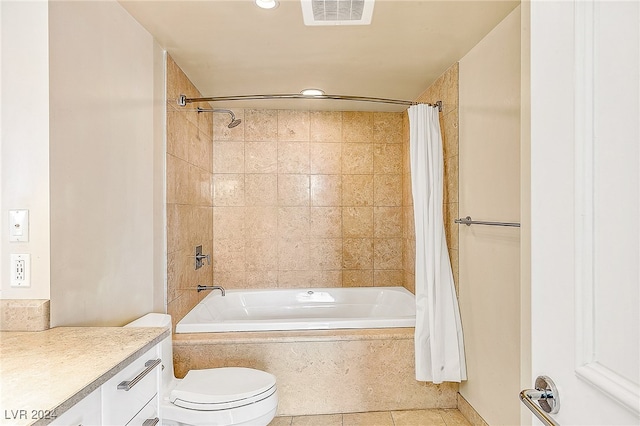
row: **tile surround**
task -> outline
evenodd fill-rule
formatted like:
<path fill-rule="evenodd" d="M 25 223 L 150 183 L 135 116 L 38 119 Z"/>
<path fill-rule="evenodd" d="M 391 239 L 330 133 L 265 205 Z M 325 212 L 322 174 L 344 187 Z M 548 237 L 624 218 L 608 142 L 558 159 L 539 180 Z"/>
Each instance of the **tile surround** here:
<path fill-rule="evenodd" d="M 213 233 L 217 223 L 214 219 L 213 200 L 232 206 L 238 203 L 238 199 L 244 190 L 244 181 L 233 180 L 234 175 L 244 177 L 243 163 L 238 158 L 238 150 L 245 147 L 241 144 L 213 145 L 213 115 L 198 113 L 190 109 L 181 109 L 174 101 L 180 93 L 192 97 L 202 96 L 171 58 L 167 55 L 167 151 L 166 156 L 167 176 L 167 311 L 172 317 L 175 325 L 204 295 L 195 291 L 196 284 L 211 285 L 213 281 L 213 266 L 206 264 L 196 272 L 194 265 L 195 246 L 202 245 L 204 254 L 211 254 L 213 249 Z M 221 149 L 227 152 L 227 158 L 234 158 L 233 162 L 222 163 L 214 160 Z M 230 173 L 227 179 L 214 180 L 214 173 Z M 218 119 L 228 120 L 228 116 L 222 115 Z M 228 133 L 229 138 L 237 133 Z M 217 177 L 226 175 L 216 174 Z"/>
<path fill-rule="evenodd" d="M 196 284 L 219 284 L 229 288 L 256 288 L 326 286 L 330 287 L 403 285 L 414 292 L 415 244 L 408 150 L 408 119 L 405 113 L 342 112 L 234 109 L 235 116 L 243 120 L 241 125 L 229 130 L 227 114 L 199 114 L 178 109 L 174 101 L 178 94 L 196 97 L 202 96 L 169 56 L 167 62 L 167 159 L 168 311 L 176 322 L 206 295 L 192 291 Z M 341 353 L 327 342 L 277 342 L 183 346 L 176 368 L 195 368 L 214 357 L 227 364 L 254 362 L 257 369 L 267 367 L 295 372 L 327 366 L 327 358 L 339 367 L 354 360 L 359 371 L 350 376 L 360 382 L 345 387 L 347 393 L 334 395 L 336 388 L 316 380 L 283 388 L 284 399 L 281 414 L 327 413 L 321 416 L 277 417 L 273 424 L 312 424 L 469 425 L 487 425 L 457 392 L 457 385 L 447 384 L 444 388 L 424 389 L 425 384 L 406 379 L 412 390 L 394 388 L 397 378 L 368 370 L 363 359 L 392 350 L 394 359 L 412 359 L 405 341 L 363 341 L 338 338 Z M 419 101 L 443 100 L 444 110 L 441 116 L 445 162 L 444 209 L 447 241 L 456 285 L 458 281 L 458 230 L 452 221 L 458 214 L 458 67 L 456 63 L 419 97 Z M 440 407 L 460 407 L 460 411 L 445 409 L 332 414 L 338 412 L 398 409 L 398 394 L 407 408 L 421 408 L 425 403 Z M 193 271 L 192 249 L 199 244 L 212 256 L 212 265 Z M 28 315 L 35 329 L 48 329 L 48 314 L 42 305 L 36 316 Z M 287 360 L 284 367 L 277 367 L 282 354 L 289 349 L 301 355 L 301 362 Z M 9 311 L 2 305 L 2 329 L 24 320 L 6 316 Z M 312 406 L 297 406 L 298 394 L 309 389 L 315 397 L 303 398 Z M 406 402 L 425 391 L 429 395 L 418 403 Z M 318 352 L 322 358 L 315 366 L 307 361 Z M 350 367 L 343 368 L 333 380 L 341 380 Z M 367 378 L 381 379 L 384 383 L 372 384 Z M 335 408 L 332 404 L 347 404 L 348 409 Z M 392 397 L 383 395 L 390 385 Z M 312 377 L 325 377 L 317 371 Z"/>
<path fill-rule="evenodd" d="M 290 110 L 233 109 L 236 116 L 244 121 L 238 126 L 229 130 L 227 114 L 200 114 L 178 108 L 174 100 L 180 92 L 195 97 L 202 96 L 169 56 L 167 62 L 167 158 L 168 310 L 177 321 L 204 296 L 189 290 L 197 284 L 217 284 L 232 288 L 267 288 L 278 287 L 402 285 L 414 292 L 414 271 L 415 245 L 408 148 L 408 118 L 406 113 L 298 111 Z M 447 241 L 456 284 L 458 275 L 457 227 L 452 222 L 458 214 L 457 188 L 458 158 L 458 67 L 456 63 L 419 97 L 419 101 L 443 100 L 444 108 L 441 119 L 444 141 L 445 169 L 445 216 Z M 191 267 L 193 248 L 199 243 L 212 253 L 212 265 L 194 272 Z"/>
<path fill-rule="evenodd" d="M 248 109 L 233 111 L 245 120 L 234 134 L 215 118 L 213 125 L 213 231 L 214 283 L 233 288 L 246 288 L 374 285 L 374 271 L 379 272 L 377 282 L 387 285 L 402 285 L 402 251 L 397 244 L 402 241 L 402 113 L 337 112 Z M 374 238 L 379 239 L 376 252 Z M 233 249 L 232 253 L 219 252 Z"/>

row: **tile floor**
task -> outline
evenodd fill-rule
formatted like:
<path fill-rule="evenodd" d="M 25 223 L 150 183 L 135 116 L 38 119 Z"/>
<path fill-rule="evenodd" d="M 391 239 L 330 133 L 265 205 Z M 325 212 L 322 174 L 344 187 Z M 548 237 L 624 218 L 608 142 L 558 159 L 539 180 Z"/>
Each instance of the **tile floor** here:
<path fill-rule="evenodd" d="M 430 409 L 427 410 L 391 411 L 322 415 L 283 417 L 276 417 L 268 426 L 472 426 L 462 415 L 457 409 Z"/>

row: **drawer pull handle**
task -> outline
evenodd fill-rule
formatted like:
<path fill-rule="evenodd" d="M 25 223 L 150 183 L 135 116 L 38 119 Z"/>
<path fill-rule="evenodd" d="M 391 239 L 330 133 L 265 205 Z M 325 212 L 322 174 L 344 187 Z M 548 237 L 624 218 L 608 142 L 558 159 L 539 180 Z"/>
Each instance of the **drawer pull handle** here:
<path fill-rule="evenodd" d="M 128 391 L 131 389 L 139 382 L 157 366 L 163 361 L 160 358 L 155 360 L 150 360 L 145 363 L 146 368 L 131 381 L 124 381 L 118 384 L 117 389 L 122 390 Z"/>
<path fill-rule="evenodd" d="M 156 417 L 152 419 L 148 419 L 143 422 L 142 426 L 155 426 L 159 423 L 159 419 L 160 418 Z"/>

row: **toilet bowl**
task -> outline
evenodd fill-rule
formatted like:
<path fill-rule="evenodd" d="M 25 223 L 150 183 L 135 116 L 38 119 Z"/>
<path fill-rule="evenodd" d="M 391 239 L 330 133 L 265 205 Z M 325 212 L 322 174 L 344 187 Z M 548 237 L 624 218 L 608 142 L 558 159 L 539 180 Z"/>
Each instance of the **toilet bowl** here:
<path fill-rule="evenodd" d="M 275 416 L 278 400 L 275 375 L 251 368 L 235 367 L 227 367 L 189 371 L 183 379 L 176 379 L 174 373 L 171 335 L 161 342 L 162 357 L 164 368 L 162 375 L 162 394 L 160 412 L 165 426 L 266 426 Z M 150 313 L 126 325 L 128 327 L 160 327 L 171 328 L 171 316 L 164 314 Z"/>

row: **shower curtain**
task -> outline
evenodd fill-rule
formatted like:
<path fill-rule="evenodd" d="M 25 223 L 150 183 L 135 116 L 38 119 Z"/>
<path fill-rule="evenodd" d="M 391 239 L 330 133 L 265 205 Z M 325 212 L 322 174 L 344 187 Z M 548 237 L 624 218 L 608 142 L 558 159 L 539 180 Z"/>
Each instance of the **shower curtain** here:
<path fill-rule="evenodd" d="M 461 322 L 444 230 L 443 211 L 443 152 L 438 109 L 428 105 L 420 104 L 409 107 L 410 137 L 410 160 L 416 241 L 415 278 L 416 309 L 415 346 L 416 380 L 437 383 L 448 382 L 459 382 L 466 379 L 466 369 Z"/>

